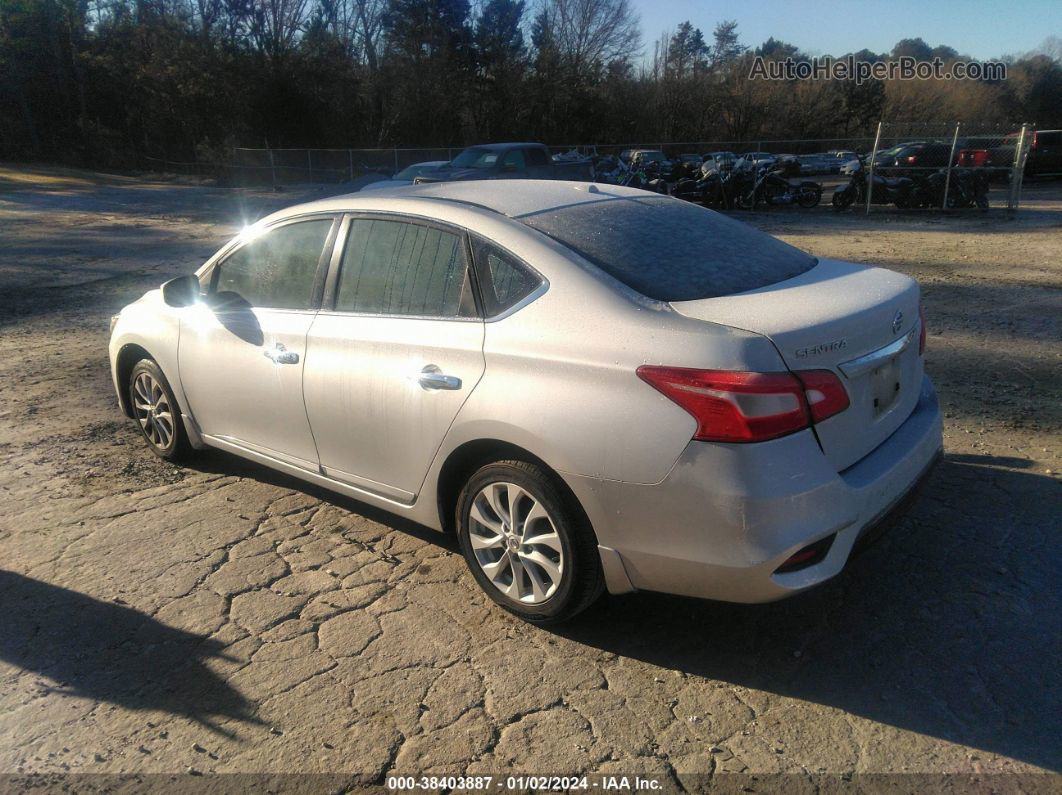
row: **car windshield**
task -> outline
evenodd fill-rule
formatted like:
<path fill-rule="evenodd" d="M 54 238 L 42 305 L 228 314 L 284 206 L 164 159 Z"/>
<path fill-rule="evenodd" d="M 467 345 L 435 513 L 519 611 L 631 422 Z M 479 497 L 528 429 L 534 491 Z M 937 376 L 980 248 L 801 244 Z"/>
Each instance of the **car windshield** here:
<path fill-rule="evenodd" d="M 497 163 L 499 156 L 499 152 L 485 148 L 473 147 L 462 152 L 456 157 L 452 161 L 451 165 L 459 168 L 491 168 Z"/>
<path fill-rule="evenodd" d="M 418 176 L 437 169 L 438 165 L 429 165 L 417 164 L 408 167 L 397 173 L 393 178 L 397 180 L 412 180 Z"/>
<path fill-rule="evenodd" d="M 729 295 L 767 286 L 802 274 L 816 265 L 817 259 L 740 221 L 674 198 L 662 196 L 583 203 L 547 210 L 519 217 L 520 221 L 558 241 L 616 279 L 645 296 L 662 301 L 684 301 Z"/>

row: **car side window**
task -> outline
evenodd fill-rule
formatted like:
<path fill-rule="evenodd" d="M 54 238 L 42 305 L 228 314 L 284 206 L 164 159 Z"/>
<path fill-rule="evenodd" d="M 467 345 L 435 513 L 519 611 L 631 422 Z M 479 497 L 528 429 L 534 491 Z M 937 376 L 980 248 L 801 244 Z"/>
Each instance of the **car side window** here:
<path fill-rule="evenodd" d="M 218 265 L 214 294 L 219 299 L 238 297 L 253 307 L 302 310 L 312 308 L 314 284 L 323 248 L 333 222 L 331 218 L 310 220 L 289 224 L 269 230 L 232 253 Z"/>
<path fill-rule="evenodd" d="M 450 318 L 477 316 L 465 246 L 460 235 L 434 227 L 403 221 L 371 219 L 353 219 L 350 225 L 339 273 L 335 305 L 335 310 L 372 314 Z"/>
<path fill-rule="evenodd" d="M 502 164 L 503 168 L 515 166 L 516 170 L 522 170 L 526 168 L 526 162 L 523 150 L 517 149 L 513 149 L 506 154 Z"/>
<path fill-rule="evenodd" d="M 499 314 L 513 306 L 535 290 L 541 283 L 541 279 L 512 255 L 496 246 L 480 238 L 473 238 L 473 254 L 476 263 L 486 317 L 491 317 Z"/>
<path fill-rule="evenodd" d="M 528 149 L 526 153 L 527 162 L 532 166 L 537 167 L 541 167 L 548 166 L 550 163 L 549 159 L 544 151 L 540 149 Z"/>

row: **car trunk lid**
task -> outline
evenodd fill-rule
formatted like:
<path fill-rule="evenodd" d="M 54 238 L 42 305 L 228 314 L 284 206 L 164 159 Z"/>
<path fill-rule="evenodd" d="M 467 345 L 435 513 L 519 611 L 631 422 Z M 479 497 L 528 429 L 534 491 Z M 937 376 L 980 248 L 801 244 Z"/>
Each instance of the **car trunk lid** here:
<path fill-rule="evenodd" d="M 858 461 L 884 441 L 910 414 L 918 400 L 922 375 L 922 361 L 919 351 L 919 287 L 911 278 L 892 271 L 822 258 L 814 268 L 791 279 L 762 288 L 728 296 L 670 303 L 674 309 L 685 316 L 763 334 L 772 341 L 790 370 L 829 369 L 839 376 L 849 395 L 850 408 L 814 426 L 827 459 L 839 472 Z"/>

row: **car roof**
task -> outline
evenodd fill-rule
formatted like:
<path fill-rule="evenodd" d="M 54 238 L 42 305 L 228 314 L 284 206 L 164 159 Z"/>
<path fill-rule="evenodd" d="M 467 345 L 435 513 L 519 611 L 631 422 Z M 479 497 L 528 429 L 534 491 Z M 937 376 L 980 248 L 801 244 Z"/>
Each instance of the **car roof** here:
<path fill-rule="evenodd" d="M 474 144 L 466 148 L 471 149 L 485 149 L 493 151 L 503 151 L 515 148 L 525 148 L 530 147 L 537 148 L 544 147 L 543 144 L 532 142 L 505 142 L 503 143 L 496 143 Z"/>
<path fill-rule="evenodd" d="M 514 179 L 510 180 L 479 180 L 426 183 L 372 192 L 347 194 L 288 207 L 262 219 L 261 223 L 268 223 L 299 215 L 320 212 L 373 211 L 389 211 L 434 216 L 442 205 L 462 206 L 514 218 L 585 203 L 649 198 L 655 195 L 643 190 L 612 185 L 573 181 Z"/>

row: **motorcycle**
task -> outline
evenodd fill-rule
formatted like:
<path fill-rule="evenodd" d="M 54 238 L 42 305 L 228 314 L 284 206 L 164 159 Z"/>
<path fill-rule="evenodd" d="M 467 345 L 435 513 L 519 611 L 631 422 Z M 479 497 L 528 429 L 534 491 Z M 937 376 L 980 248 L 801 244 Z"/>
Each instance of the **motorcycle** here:
<path fill-rule="evenodd" d="M 906 206 L 918 208 L 967 208 L 975 206 L 985 210 L 989 207 L 988 194 L 990 183 L 988 173 L 982 170 L 954 169 L 948 181 L 946 170 L 942 169 L 927 176 L 915 179 L 913 188 Z M 946 182 L 948 195 L 945 204 L 944 195 Z"/>
<path fill-rule="evenodd" d="M 636 165 L 630 166 L 616 158 L 615 162 L 607 161 L 603 169 L 597 171 L 597 181 L 606 184 L 611 184 L 642 189 L 664 194 L 668 193 L 667 183 L 658 177 L 653 176 L 650 169 L 643 170 Z"/>
<path fill-rule="evenodd" d="M 793 159 L 785 159 L 768 166 L 761 166 L 755 173 L 750 169 L 737 169 L 732 173 L 731 180 L 733 184 L 731 193 L 738 208 L 753 210 L 761 200 L 770 205 L 783 205 L 795 202 L 801 207 L 808 208 L 817 206 L 821 199 L 822 187 L 819 183 L 804 181 L 794 185 L 790 178 L 799 174 L 799 163 Z"/>
<path fill-rule="evenodd" d="M 875 174 L 873 178 L 873 188 L 870 201 L 875 204 L 894 204 L 902 209 L 909 206 L 915 182 L 907 177 L 888 178 Z M 849 182 L 835 189 L 832 198 L 832 205 L 837 210 L 845 210 L 855 202 L 865 203 L 867 196 L 867 181 L 865 167 L 861 161 L 855 161 L 850 165 L 851 173 Z"/>
<path fill-rule="evenodd" d="M 730 173 L 722 174 L 714 162 L 706 161 L 701 165 L 699 178 L 687 178 L 678 181 L 673 188 L 671 195 L 683 199 L 699 203 L 707 207 L 719 209 L 732 209 L 732 203 L 729 188 Z"/>

